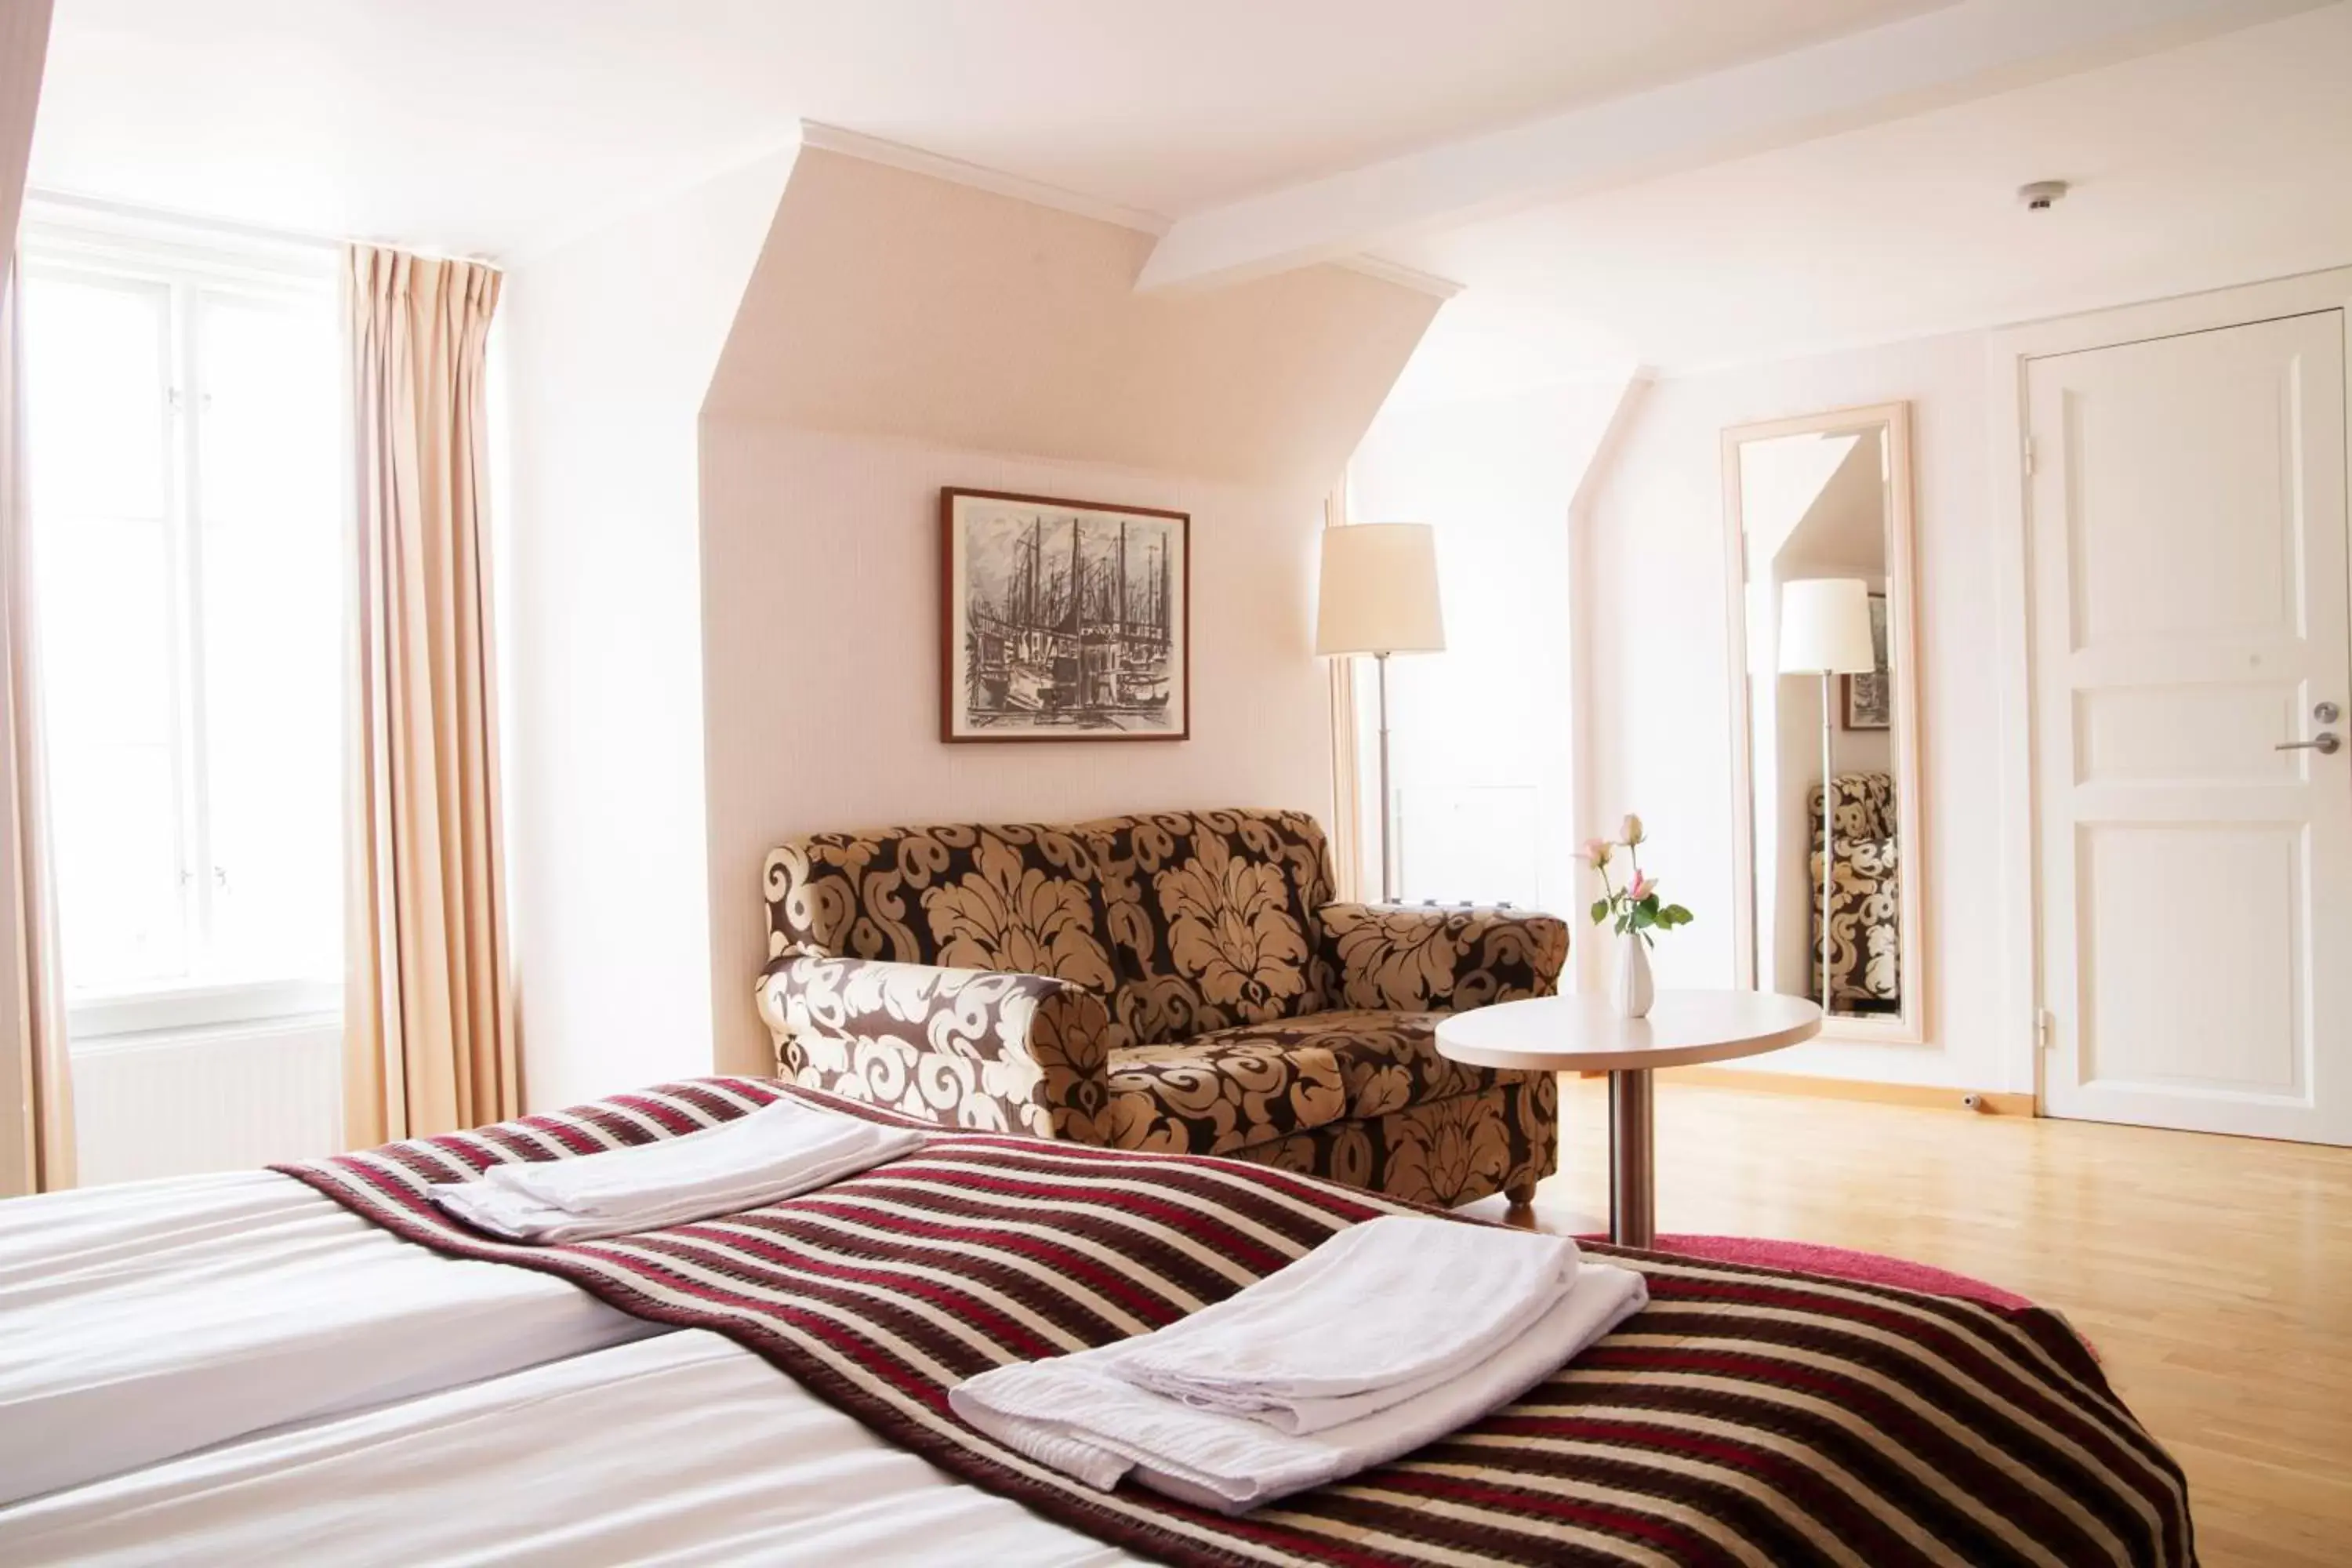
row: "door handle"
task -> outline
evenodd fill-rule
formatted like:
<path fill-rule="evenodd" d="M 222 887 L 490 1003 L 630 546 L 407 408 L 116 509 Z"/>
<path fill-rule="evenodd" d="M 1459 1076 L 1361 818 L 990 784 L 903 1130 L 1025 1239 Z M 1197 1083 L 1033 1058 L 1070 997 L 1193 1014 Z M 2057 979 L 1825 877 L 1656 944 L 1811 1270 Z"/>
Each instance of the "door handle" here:
<path fill-rule="evenodd" d="M 2313 749 L 2324 755 L 2332 755 L 2341 749 L 2343 742 L 2335 732 L 2323 731 L 2315 738 L 2302 742 L 2283 743 L 2273 747 L 2277 752 L 2302 749 Z"/>

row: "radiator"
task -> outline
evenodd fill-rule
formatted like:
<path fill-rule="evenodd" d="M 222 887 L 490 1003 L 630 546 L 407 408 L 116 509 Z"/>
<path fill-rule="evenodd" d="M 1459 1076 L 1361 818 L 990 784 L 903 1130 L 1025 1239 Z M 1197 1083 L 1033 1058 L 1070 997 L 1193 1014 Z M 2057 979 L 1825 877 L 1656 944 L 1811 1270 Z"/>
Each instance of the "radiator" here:
<path fill-rule="evenodd" d="M 341 1020 L 331 1018 L 277 1020 L 249 1025 L 109 1037 L 75 1042 L 72 1057 L 79 1179 L 82 1186 L 260 1165 L 335 1152 L 341 1149 Z"/>

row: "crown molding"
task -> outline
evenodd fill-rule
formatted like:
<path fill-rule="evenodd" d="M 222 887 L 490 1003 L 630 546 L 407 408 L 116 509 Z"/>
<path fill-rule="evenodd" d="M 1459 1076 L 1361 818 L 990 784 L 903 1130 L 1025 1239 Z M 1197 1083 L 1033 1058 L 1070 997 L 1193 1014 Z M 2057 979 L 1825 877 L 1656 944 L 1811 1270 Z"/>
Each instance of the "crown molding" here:
<path fill-rule="evenodd" d="M 940 179 L 1158 237 L 1166 235 L 1173 221 L 1160 215 L 1108 201 L 1001 171 L 818 121 L 803 121 L 801 144 Z"/>
<path fill-rule="evenodd" d="M 1444 300 L 1450 300 L 1465 290 L 1465 284 L 1374 256 L 1360 254 L 1335 258 L 1330 264 Z"/>

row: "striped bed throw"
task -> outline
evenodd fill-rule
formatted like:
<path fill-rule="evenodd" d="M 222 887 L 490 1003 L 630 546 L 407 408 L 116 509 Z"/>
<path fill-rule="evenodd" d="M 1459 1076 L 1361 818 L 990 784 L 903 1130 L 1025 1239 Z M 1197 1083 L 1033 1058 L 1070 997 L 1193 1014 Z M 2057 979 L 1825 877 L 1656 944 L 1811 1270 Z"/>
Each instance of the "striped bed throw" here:
<path fill-rule="evenodd" d="M 993 1366 L 1085 1349 L 1162 1326 L 1274 1272 L 1342 1228 L 1384 1213 L 1427 1212 L 1331 1183 L 1229 1160 L 1120 1152 L 996 1134 L 942 1132 L 909 1156 L 774 1206 L 626 1237 L 551 1247 L 505 1244 L 443 1215 L 425 1190 L 505 1162 L 550 1160 L 679 1136 L 790 1096 L 882 1122 L 905 1122 L 896 1113 L 768 1080 L 718 1077 L 676 1083 L 560 1112 L 279 1168 L 395 1233 L 441 1252 L 549 1271 L 641 1318 L 725 1333 L 877 1431 L 958 1477 L 1097 1538 L 1171 1563 L 1682 1565 L 2185 1564 L 2195 1561 L 2181 1471 L 2116 1397 L 2088 1351 L 2056 1316 L 1850 1281 L 1596 1246 L 1590 1250 L 1646 1275 L 1652 1305 L 1517 1403 L 1401 1460 L 1231 1519 L 1130 1487 L 1100 1493 L 990 1440 L 950 1413 L 949 1389 Z"/>

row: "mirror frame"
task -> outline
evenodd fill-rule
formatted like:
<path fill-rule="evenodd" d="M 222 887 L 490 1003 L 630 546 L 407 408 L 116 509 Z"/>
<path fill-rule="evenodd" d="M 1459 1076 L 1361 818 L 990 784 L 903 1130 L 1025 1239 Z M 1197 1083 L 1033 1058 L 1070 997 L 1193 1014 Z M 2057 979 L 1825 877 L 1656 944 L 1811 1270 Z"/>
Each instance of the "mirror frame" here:
<path fill-rule="evenodd" d="M 1890 680 L 1895 710 L 1894 763 L 1898 795 L 1900 963 L 1904 1004 L 1902 1012 L 1887 1019 L 1832 1016 L 1824 1020 L 1822 1037 L 1887 1044 L 1924 1044 L 1930 991 L 1925 964 L 1927 861 L 1921 828 L 1920 727 L 1917 645 L 1916 634 L 1916 539 L 1909 402 L 1898 401 L 1727 427 L 1721 437 L 1727 572 L 1727 624 L 1732 726 L 1735 957 L 1738 987 L 1754 991 L 1758 979 L 1754 804 L 1747 600 L 1748 572 L 1739 452 L 1747 442 L 1799 435 L 1831 434 L 1874 426 L 1884 427 L 1887 455 L 1887 581 Z"/>

